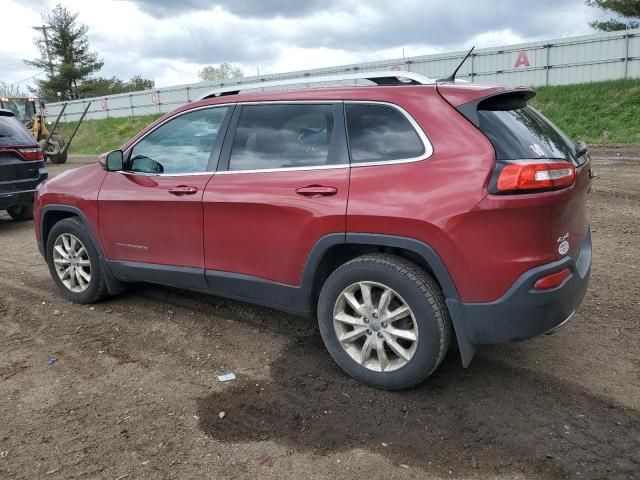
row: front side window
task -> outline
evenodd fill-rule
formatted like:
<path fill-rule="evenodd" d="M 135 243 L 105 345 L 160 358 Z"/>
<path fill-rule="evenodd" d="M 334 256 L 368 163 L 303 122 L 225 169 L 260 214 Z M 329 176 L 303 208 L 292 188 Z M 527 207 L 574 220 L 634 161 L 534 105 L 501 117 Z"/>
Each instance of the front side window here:
<path fill-rule="evenodd" d="M 211 153 L 228 107 L 217 107 L 198 110 L 178 116 L 154 130 L 133 147 L 129 163 L 129 170 L 134 172 L 171 174 L 184 173 L 197 173 L 206 171 Z"/>
<path fill-rule="evenodd" d="M 331 163 L 330 147 L 334 124 L 334 106 L 330 104 L 264 104 L 262 105 L 246 105 L 242 107 L 232 146 L 228 169 L 234 171 L 323 166 Z"/>
<path fill-rule="evenodd" d="M 352 162 L 355 163 L 409 159 L 421 156 L 425 153 L 425 147 L 414 127 L 402 112 L 391 106 L 375 104 L 360 104 L 354 103 L 345 105 L 346 110 L 347 128 Z"/>

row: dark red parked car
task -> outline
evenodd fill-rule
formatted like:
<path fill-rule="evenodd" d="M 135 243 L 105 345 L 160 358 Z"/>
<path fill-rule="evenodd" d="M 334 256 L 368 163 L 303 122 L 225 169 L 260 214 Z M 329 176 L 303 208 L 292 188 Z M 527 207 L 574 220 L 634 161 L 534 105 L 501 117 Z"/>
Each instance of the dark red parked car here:
<path fill-rule="evenodd" d="M 69 171 L 46 183 L 37 194 L 35 223 L 37 239 L 54 279 L 66 298 L 85 304 L 121 291 L 127 282 L 152 282 L 238 299 L 302 315 L 317 316 L 322 337 L 332 358 L 350 375 L 371 385 L 395 390 L 419 384 L 439 366 L 454 337 L 466 367 L 479 345 L 523 340 L 555 329 L 571 317 L 587 290 L 591 261 L 591 243 L 585 208 L 591 180 L 589 154 L 583 143 L 575 143 L 526 103 L 535 93 L 530 89 L 431 81 L 410 72 L 382 72 L 347 75 L 368 78 L 378 85 L 240 94 L 238 86 L 224 89 L 165 115 L 119 149 L 101 158 L 98 164 Z"/>

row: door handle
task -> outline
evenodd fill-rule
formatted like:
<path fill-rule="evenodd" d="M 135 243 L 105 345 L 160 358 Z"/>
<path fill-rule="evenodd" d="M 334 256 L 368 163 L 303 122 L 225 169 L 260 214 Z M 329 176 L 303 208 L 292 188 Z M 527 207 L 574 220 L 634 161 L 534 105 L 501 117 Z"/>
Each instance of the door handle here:
<path fill-rule="evenodd" d="M 198 192 L 197 188 L 193 186 L 180 185 L 171 188 L 168 190 L 171 194 L 179 196 L 184 195 L 192 195 Z"/>
<path fill-rule="evenodd" d="M 332 186 L 314 185 L 307 186 L 296 189 L 296 193 L 300 195 L 312 198 L 315 198 L 323 196 L 331 196 L 337 194 L 338 190 L 337 188 Z"/>

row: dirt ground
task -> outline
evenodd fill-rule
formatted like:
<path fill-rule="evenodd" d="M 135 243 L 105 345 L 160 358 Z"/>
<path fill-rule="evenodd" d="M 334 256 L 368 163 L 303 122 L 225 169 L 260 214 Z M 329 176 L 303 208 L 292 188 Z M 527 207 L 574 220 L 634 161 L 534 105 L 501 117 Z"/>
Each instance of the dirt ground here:
<path fill-rule="evenodd" d="M 434 376 L 416 390 L 391 393 L 368 388 L 347 377 L 333 364 L 323 348 L 314 323 L 269 310 L 220 299 L 151 286 L 135 285 L 126 293 L 91 307 L 71 304 L 59 294 L 36 247 L 31 222 L 12 222 L 4 212 L 0 218 L 0 478 L 99 478 L 103 479 L 176 478 L 349 479 L 353 478 L 516 479 L 543 478 L 616 479 L 640 477 L 640 147 L 594 148 L 594 164 L 599 175 L 589 199 L 594 245 L 592 281 L 586 299 L 569 325 L 554 335 L 516 344 L 482 347 L 469 368 L 464 370 L 453 352 Z M 73 157 L 68 165 L 50 167 L 51 175 L 93 160 Z M 220 383 L 215 375 L 232 370 L 238 377 L 234 382 Z"/>

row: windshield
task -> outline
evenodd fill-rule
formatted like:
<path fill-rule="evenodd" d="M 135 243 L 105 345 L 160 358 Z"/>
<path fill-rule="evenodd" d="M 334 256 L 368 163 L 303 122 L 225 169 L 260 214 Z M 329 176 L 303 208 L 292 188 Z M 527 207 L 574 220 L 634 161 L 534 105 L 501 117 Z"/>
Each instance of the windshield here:
<path fill-rule="evenodd" d="M 33 99 L 27 98 L 11 98 L 3 97 L 0 101 L 0 107 L 10 111 L 23 123 L 32 119 L 35 113 L 33 103 Z"/>
<path fill-rule="evenodd" d="M 537 158 L 562 159 L 578 165 L 580 160 L 577 156 L 575 143 L 538 111 L 528 105 L 522 108 L 504 109 L 500 108 L 500 105 L 492 104 L 485 107 L 481 104 L 478 110 L 479 127 L 493 144 L 498 160 L 533 159 Z"/>

